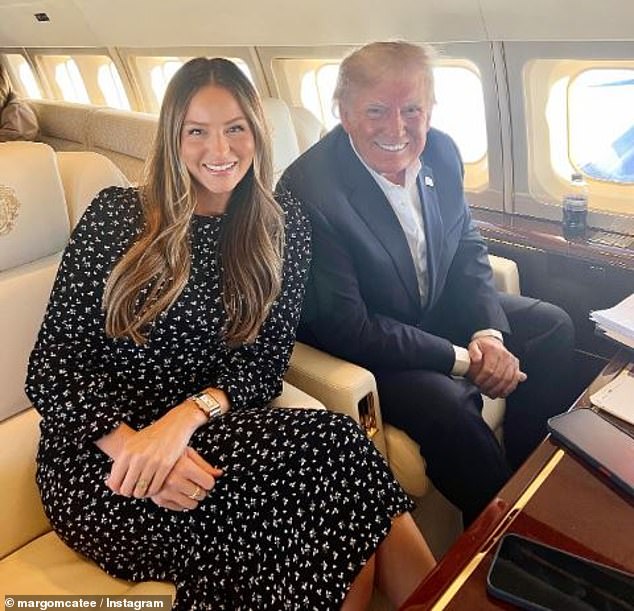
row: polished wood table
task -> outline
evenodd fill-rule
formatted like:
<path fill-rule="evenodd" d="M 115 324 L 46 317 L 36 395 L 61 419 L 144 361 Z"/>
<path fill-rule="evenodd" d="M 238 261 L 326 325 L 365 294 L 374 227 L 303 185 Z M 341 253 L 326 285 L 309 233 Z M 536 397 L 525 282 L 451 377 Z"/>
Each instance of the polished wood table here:
<path fill-rule="evenodd" d="M 634 499 L 614 488 L 605 479 L 572 455 L 562 450 L 547 438 L 535 451 L 468 530 L 463 533 L 434 570 L 420 585 L 402 607 L 402 611 L 421 611 L 426 609 L 463 611 L 491 609 L 514 609 L 511 605 L 488 596 L 486 589 L 486 577 L 500 537 L 505 533 L 514 532 L 627 571 L 634 573 Z M 613 378 L 631 360 L 632 354 L 622 350 L 577 401 L 574 407 L 590 407 L 589 396 Z"/>

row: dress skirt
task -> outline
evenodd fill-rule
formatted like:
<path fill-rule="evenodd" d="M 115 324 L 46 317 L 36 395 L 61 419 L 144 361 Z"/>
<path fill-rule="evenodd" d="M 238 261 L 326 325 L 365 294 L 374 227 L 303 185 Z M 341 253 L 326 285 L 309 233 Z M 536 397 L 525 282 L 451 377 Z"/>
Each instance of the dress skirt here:
<path fill-rule="evenodd" d="M 97 563 L 111 575 L 134 581 L 156 580 L 173 582 L 177 589 L 175 610 L 231 610 L 264 609 L 278 610 L 339 609 L 353 580 L 391 528 L 391 520 L 411 508 L 411 502 L 393 478 L 384 460 L 351 418 L 319 409 L 239 409 L 215 420 L 195 433 L 190 444 L 210 463 L 225 470 L 210 493 L 193 511 L 178 512 L 156 506 L 150 499 L 126 498 L 111 492 L 104 484 L 112 463 L 92 444 L 80 453 L 67 451 L 72 446 L 55 436 L 42 438 L 37 477 L 45 509 L 57 533 L 72 547 Z"/>

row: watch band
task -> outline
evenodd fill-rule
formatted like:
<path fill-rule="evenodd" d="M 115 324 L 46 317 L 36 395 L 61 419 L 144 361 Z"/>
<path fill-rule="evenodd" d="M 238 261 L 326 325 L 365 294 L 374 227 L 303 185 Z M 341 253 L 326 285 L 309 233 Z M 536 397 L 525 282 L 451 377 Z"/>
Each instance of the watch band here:
<path fill-rule="evenodd" d="M 197 407 L 207 416 L 208 420 L 214 419 L 222 415 L 222 409 L 217 399 L 205 391 L 203 391 L 190 397 Z"/>

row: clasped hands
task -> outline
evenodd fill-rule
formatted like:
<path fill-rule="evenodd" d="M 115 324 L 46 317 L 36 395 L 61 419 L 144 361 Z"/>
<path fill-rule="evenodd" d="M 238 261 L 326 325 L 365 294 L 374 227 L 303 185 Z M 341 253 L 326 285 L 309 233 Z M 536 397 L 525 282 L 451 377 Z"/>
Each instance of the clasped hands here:
<path fill-rule="evenodd" d="M 466 375 L 482 392 L 491 398 L 506 397 L 514 391 L 519 383 L 524 382 L 527 378 L 526 374 L 520 370 L 519 360 L 510 352 L 506 349 L 503 343 L 493 336 L 481 336 L 471 341 L 468 348 L 471 363 Z"/>
<path fill-rule="evenodd" d="M 105 483 L 114 492 L 128 497 L 149 498 L 159 506 L 178 511 L 195 509 L 213 488 L 217 479 L 223 475 L 222 470 L 210 464 L 188 445 L 192 434 L 202 423 L 197 411 L 180 404 L 149 426 L 137 431 L 123 424 L 114 431 L 100 440 L 97 445 L 113 459 L 111 471 Z"/>

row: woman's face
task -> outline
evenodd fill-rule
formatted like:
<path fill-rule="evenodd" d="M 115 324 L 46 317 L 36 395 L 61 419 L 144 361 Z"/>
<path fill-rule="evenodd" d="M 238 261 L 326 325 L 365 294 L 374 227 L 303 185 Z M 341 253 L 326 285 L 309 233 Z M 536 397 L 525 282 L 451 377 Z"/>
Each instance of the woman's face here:
<path fill-rule="evenodd" d="M 193 180 L 197 193 L 197 202 L 196 213 L 206 215 L 217 215 L 225 212 L 231 193 L 248 171 L 253 161 L 255 148 L 254 135 L 243 111 L 235 97 L 227 89 L 214 85 L 209 85 L 202 88 L 193 96 L 186 113 L 181 135 L 181 156 Z"/>

